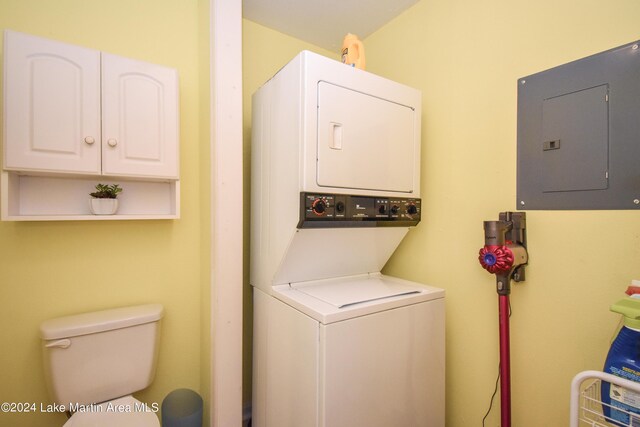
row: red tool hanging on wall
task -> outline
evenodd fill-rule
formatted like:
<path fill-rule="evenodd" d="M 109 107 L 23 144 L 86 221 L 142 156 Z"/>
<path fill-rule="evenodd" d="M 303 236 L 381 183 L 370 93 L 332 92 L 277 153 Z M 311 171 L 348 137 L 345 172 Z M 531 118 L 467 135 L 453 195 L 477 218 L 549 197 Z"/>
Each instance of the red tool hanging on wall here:
<path fill-rule="evenodd" d="M 497 291 L 499 298 L 500 365 L 501 423 L 501 427 L 511 427 L 510 357 L 509 305 L 510 285 L 511 280 L 518 282 L 525 280 L 524 268 L 528 261 L 528 254 L 526 248 L 526 214 L 522 212 L 501 212 L 498 221 L 484 221 L 485 245 L 479 252 L 479 260 L 482 267 L 496 276 Z"/>

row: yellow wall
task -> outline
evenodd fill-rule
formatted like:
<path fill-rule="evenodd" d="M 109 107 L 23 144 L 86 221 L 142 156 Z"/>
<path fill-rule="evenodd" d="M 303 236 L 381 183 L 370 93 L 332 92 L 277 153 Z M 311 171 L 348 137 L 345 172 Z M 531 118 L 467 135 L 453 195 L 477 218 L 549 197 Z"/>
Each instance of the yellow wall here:
<path fill-rule="evenodd" d="M 200 240 L 200 270 L 202 286 L 200 296 L 200 377 L 201 381 L 200 393 L 204 401 L 203 416 L 203 426 L 208 426 L 210 416 L 208 403 L 211 396 L 211 343 L 212 339 L 211 330 L 211 236 L 210 205 L 211 201 L 210 158 L 211 150 L 209 142 L 210 138 L 210 69 L 209 65 L 210 55 L 210 34 L 209 21 L 210 17 L 209 0 L 198 0 L 198 15 L 199 35 L 198 46 L 199 76 L 198 96 L 199 100 L 200 134 L 199 140 L 201 141 L 199 156 L 200 178 L 200 207 L 201 217 L 199 234 Z"/>
<path fill-rule="evenodd" d="M 594 0 L 517 2 L 505 0 L 471 1 L 446 1 L 424 0 L 365 40 L 368 70 L 423 90 L 422 174 L 423 222 L 410 233 L 385 269 L 387 273 L 445 288 L 447 293 L 447 347 L 446 394 L 448 427 L 479 425 L 488 406 L 498 368 L 497 300 L 493 278 L 478 266 L 477 251 L 483 244 L 482 220 L 497 219 L 498 212 L 515 209 L 516 173 L 516 79 L 639 39 L 640 3 L 635 0 L 598 1 Z M 570 380 L 578 371 L 601 368 L 619 317 L 609 312 L 607 307 L 621 296 L 632 278 L 640 278 L 640 213 L 627 211 L 528 211 L 527 218 L 530 260 L 526 282 L 516 285 L 512 293 L 512 372 L 513 424 L 519 427 L 568 426 Z M 499 412 L 495 405 L 487 426 L 499 425 Z"/>
<path fill-rule="evenodd" d="M 244 289 L 243 354 L 243 401 L 247 404 L 251 399 L 251 389 L 252 309 L 252 292 L 249 283 L 249 225 L 251 149 L 251 97 L 254 92 L 288 62 L 302 50 L 309 50 L 332 58 L 339 59 L 339 53 L 326 50 L 273 30 L 247 20 L 243 20 L 243 127 L 244 149 L 244 210 L 244 276 L 245 280 Z"/>
<path fill-rule="evenodd" d="M 176 68 L 180 76 L 182 217 L 178 220 L 144 221 L 0 222 L 0 379 L 0 402 L 49 402 L 44 383 L 38 325 L 48 318 L 74 313 L 149 302 L 160 302 L 165 308 L 157 376 L 151 387 L 136 395 L 144 401 L 161 403 L 167 392 L 185 386 L 199 391 L 201 379 L 201 300 L 203 263 L 208 263 L 206 244 L 201 248 L 201 215 L 206 215 L 208 208 L 201 205 L 209 188 L 203 188 L 201 153 L 208 142 L 200 137 L 201 120 L 200 107 L 198 32 L 202 24 L 198 17 L 200 0 L 120 0 L 98 1 L 74 0 L 0 0 L 0 29 L 7 28 Z M 66 417 L 61 414 L 0 414 L 0 425 L 35 426 L 62 425 Z M 210 345 L 203 336 L 202 346 Z"/>
<path fill-rule="evenodd" d="M 410 234 L 387 267 L 386 272 L 447 289 L 447 426 L 462 427 L 478 423 L 486 410 L 497 370 L 497 309 L 493 278 L 480 269 L 475 256 L 483 242 L 482 221 L 515 207 L 516 78 L 637 39 L 640 5 L 634 0 L 621 0 L 604 5 L 596 0 L 523 3 L 494 0 L 486 2 L 424 0 L 366 40 L 368 70 L 423 90 L 423 223 Z M 206 122 L 202 54 L 202 1 L 163 1 L 0 0 L 0 26 L 174 67 L 180 72 L 181 114 L 182 219 L 175 221 L 0 223 L 0 401 L 49 402 L 44 388 L 38 326 L 46 318 L 77 312 L 154 301 L 166 306 L 157 381 L 138 397 L 148 402 L 160 402 L 167 392 L 179 387 L 198 389 L 208 374 L 208 348 L 207 319 L 208 247 L 206 239 L 208 208 Z M 631 278 L 639 278 L 640 223 L 635 212 L 555 212 L 533 211 L 528 213 L 530 261 L 526 281 L 513 291 L 512 341 L 514 426 L 567 425 L 570 378 L 580 370 L 600 367 L 618 319 L 606 307 L 620 296 Z M 245 201 L 248 205 L 251 94 L 299 51 L 306 48 L 337 59 L 337 55 L 245 20 L 243 33 L 244 77 Z M 0 424 L 19 426 L 60 425 L 64 415 L 38 414 L 0 415 Z M 250 397 L 250 289 L 245 285 L 245 402 Z M 495 409 L 488 426 L 498 425 Z M 245 241 L 248 245 L 248 220 L 245 216 Z M 111 271 L 105 276 L 105 259 Z"/>

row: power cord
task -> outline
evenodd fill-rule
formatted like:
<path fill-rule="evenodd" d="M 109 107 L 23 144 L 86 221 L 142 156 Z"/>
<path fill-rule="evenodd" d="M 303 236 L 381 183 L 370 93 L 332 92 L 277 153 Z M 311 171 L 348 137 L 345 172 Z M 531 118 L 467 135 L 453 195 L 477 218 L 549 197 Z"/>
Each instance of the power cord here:
<path fill-rule="evenodd" d="M 498 370 L 498 374 L 496 379 L 495 386 L 493 393 L 491 397 L 490 404 L 488 409 L 482 420 L 482 426 L 484 427 L 485 425 L 485 421 L 492 409 L 494 399 L 497 393 L 500 377 L 500 365 L 499 363 Z"/>

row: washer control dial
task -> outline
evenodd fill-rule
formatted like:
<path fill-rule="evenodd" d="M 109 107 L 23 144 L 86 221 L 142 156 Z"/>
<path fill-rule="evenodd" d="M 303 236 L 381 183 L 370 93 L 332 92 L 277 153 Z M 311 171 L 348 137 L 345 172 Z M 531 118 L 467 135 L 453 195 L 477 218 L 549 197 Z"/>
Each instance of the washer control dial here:
<path fill-rule="evenodd" d="M 313 202 L 311 208 L 314 214 L 318 216 L 323 216 L 326 212 L 327 206 L 327 202 L 322 198 L 316 198 Z"/>

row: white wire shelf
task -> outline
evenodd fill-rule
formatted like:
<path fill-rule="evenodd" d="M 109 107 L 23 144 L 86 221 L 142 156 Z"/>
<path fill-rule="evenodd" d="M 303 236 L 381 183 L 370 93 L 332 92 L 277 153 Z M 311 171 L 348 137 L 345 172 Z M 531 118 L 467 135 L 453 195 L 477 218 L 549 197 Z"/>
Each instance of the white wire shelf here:
<path fill-rule="evenodd" d="M 640 399 L 640 383 L 635 382 L 599 371 L 583 371 L 575 376 L 572 382 L 571 393 L 570 427 L 640 427 L 640 414 L 630 412 L 603 402 L 601 398 L 601 382 L 610 382 L 612 390 L 618 390 L 631 399 Z M 609 418 L 603 414 L 603 407 L 609 407 L 611 410 Z M 618 418 L 627 418 L 628 422 L 622 422 Z M 611 419 L 615 415 L 618 420 Z"/>

